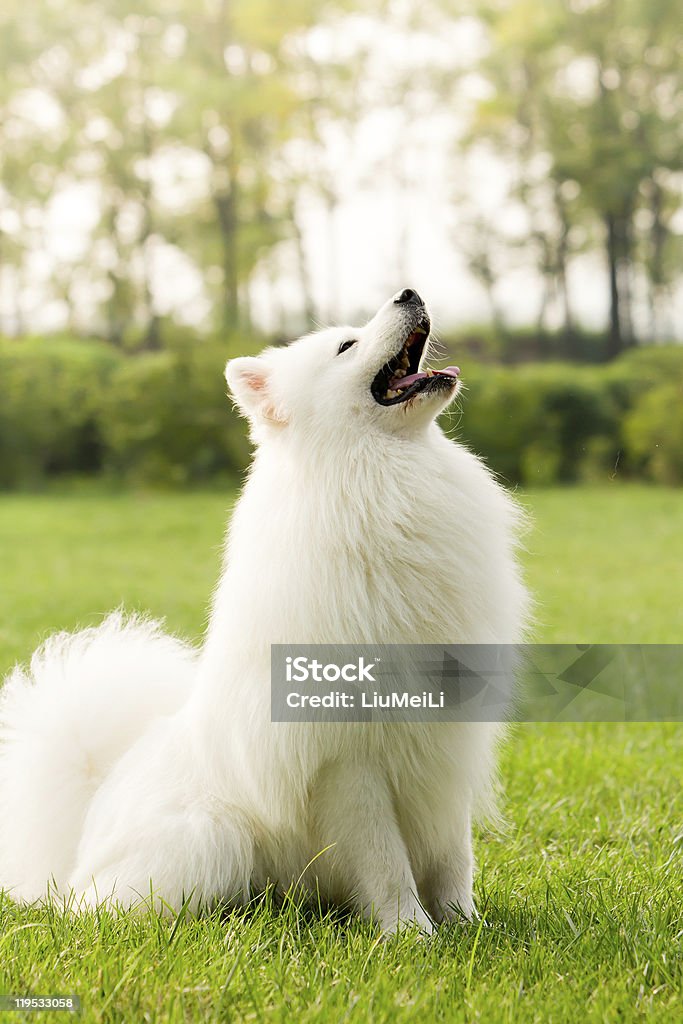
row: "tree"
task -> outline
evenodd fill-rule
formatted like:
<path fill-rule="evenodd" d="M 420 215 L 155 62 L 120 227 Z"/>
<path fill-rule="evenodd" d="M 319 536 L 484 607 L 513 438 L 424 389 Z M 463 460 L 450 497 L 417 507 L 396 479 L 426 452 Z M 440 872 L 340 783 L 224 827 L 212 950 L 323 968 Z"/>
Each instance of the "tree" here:
<path fill-rule="evenodd" d="M 276 172 L 282 161 L 282 150 L 301 128 L 298 70 L 292 58 L 296 40 L 321 18 L 329 3 L 300 0 L 284 5 L 275 0 L 263 0 L 258 4 L 203 1 L 183 9 L 182 25 L 187 29 L 180 75 L 173 75 L 173 85 L 178 101 L 169 129 L 180 140 L 205 156 L 209 187 L 202 200 L 189 211 L 185 226 L 195 237 L 188 241 L 198 261 L 213 266 L 222 289 L 222 327 L 234 330 L 248 315 L 240 289 L 264 254 L 284 237 L 291 226 L 295 203 L 291 190 L 284 188 Z"/>
<path fill-rule="evenodd" d="M 296 225 L 296 176 L 282 173 L 284 147 L 307 123 L 298 113 L 304 100 L 296 43 L 316 24 L 345 5 L 327 0 L 293 0 L 285 5 L 273 0 L 107 0 L 85 5 L 69 0 L 49 6 L 39 17 L 16 0 L 8 0 L 0 17 L 0 55 L 8 72 L 0 89 L 0 141 L 4 133 L 4 162 L 0 203 L 0 260 L 13 261 L 19 274 L 25 254 L 37 248 L 24 212 L 42 223 L 49 200 L 67 184 L 77 182 L 96 192 L 99 220 L 90 240 L 89 257 L 77 270 L 90 276 L 90 296 L 100 296 L 107 337 L 118 345 L 134 330 L 145 348 L 158 346 L 161 316 L 155 254 L 171 246 L 200 271 L 208 293 L 218 292 L 219 324 L 228 331 L 249 323 L 249 280 L 257 265 Z M 36 89 L 55 109 L 54 139 L 36 125 L 26 137 L 9 138 L 18 121 L 13 108 L 24 92 Z M 183 177 L 182 161 L 193 164 L 179 201 L 168 201 L 164 177 Z M 68 265 L 53 269 L 53 284 L 66 300 L 71 294 Z M 303 244 L 299 233 L 297 244 L 304 288 Z"/>
<path fill-rule="evenodd" d="M 607 268 L 609 295 L 609 355 L 613 356 L 635 341 L 632 304 L 634 280 L 641 273 L 660 291 L 670 269 L 663 256 L 673 235 L 674 194 L 680 196 L 680 183 L 675 177 L 683 168 L 683 71 L 677 29 L 679 10 L 673 0 L 597 0 L 591 4 L 554 0 L 484 0 L 479 13 L 487 27 L 489 49 L 475 67 L 488 86 L 488 95 L 476 105 L 468 144 L 487 136 L 518 169 L 513 193 L 533 212 L 532 198 L 543 192 L 544 225 L 530 224 L 528 241 L 536 244 L 539 269 L 546 279 L 555 277 L 564 296 L 565 320 L 570 320 L 565 271 L 574 248 L 572 235 L 576 228 L 600 238 Z M 547 165 L 540 177 L 533 172 L 539 161 Z M 651 218 L 643 221 L 642 211 L 650 210 Z"/>

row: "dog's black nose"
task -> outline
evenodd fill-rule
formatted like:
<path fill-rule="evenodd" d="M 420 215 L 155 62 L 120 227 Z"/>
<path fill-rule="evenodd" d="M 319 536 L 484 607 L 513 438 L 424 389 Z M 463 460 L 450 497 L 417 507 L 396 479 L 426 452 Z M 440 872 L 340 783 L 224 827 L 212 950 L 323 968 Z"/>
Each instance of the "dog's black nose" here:
<path fill-rule="evenodd" d="M 423 301 L 417 292 L 411 289 L 405 289 L 394 298 L 394 304 L 406 304 L 418 306 L 424 305 Z"/>

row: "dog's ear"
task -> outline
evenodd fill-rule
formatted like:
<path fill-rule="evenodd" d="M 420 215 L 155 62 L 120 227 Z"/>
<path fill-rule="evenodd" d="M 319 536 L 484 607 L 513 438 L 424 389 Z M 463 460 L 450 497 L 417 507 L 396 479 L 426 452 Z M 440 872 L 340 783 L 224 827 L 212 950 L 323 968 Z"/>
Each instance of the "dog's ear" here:
<path fill-rule="evenodd" d="M 288 420 L 273 393 L 272 388 L 271 369 L 263 359 L 256 357 L 240 357 L 231 360 L 226 364 L 225 375 L 231 395 L 244 416 L 251 420 L 263 420 L 276 425 L 284 425 Z"/>

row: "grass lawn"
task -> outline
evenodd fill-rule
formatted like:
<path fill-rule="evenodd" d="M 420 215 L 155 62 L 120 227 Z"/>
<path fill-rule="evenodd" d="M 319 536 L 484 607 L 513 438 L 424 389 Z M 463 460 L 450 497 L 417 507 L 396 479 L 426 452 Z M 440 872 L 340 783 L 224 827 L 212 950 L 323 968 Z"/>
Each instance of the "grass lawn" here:
<path fill-rule="evenodd" d="M 584 724 L 518 726 L 503 755 L 505 830 L 478 835 L 480 922 L 443 929 L 434 940 L 422 941 L 409 934 L 383 943 L 360 921 L 323 919 L 289 904 L 277 911 L 264 901 L 246 914 L 171 922 L 102 913 L 73 921 L 48 910 L 20 910 L 0 901 L 0 994 L 78 994 L 86 1021 L 416 1021 L 540 1022 L 681 1020 L 683 1010 L 683 725 Z M 165 616 L 171 628 L 196 638 L 202 634 L 208 595 L 216 576 L 225 515 L 233 497 L 213 493 L 137 496 L 88 491 L 81 494 L 3 497 L 0 501 L 0 673 L 27 654 L 47 632 L 95 622 L 105 610 L 121 603 Z M 683 491 L 616 487 L 541 491 L 523 497 L 534 516 L 525 554 L 529 580 L 538 598 L 539 640 L 574 642 L 680 642 L 683 637 Z"/>

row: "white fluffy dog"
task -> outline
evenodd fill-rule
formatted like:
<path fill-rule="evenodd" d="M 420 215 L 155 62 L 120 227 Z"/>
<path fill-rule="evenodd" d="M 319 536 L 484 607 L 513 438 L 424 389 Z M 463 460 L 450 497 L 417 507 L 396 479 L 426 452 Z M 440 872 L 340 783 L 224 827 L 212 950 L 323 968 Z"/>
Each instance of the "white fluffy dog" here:
<path fill-rule="evenodd" d="M 519 510 L 476 457 L 444 436 L 434 419 L 458 392 L 457 368 L 424 372 L 430 326 L 426 308 L 414 291 L 406 290 L 385 304 L 365 327 L 329 329 L 253 358 L 231 360 L 225 373 L 235 401 L 250 423 L 256 451 L 248 481 L 233 516 L 206 641 L 199 654 L 147 622 L 112 616 L 99 628 L 53 638 L 33 657 L 29 673 L 16 669 L 2 691 L 0 783 L 0 882 L 20 901 L 73 893 L 78 907 L 108 900 L 127 906 L 140 900 L 176 909 L 187 900 L 191 908 L 244 901 L 271 881 L 283 889 L 298 881 L 331 901 L 350 901 L 387 931 L 411 922 L 430 932 L 434 923 L 473 910 L 471 820 L 490 795 L 498 726 L 491 724 L 274 724 L 270 717 L 270 646 L 274 643 L 517 643 L 522 637 L 528 600 L 513 556 Z"/>

